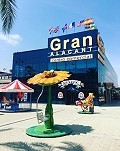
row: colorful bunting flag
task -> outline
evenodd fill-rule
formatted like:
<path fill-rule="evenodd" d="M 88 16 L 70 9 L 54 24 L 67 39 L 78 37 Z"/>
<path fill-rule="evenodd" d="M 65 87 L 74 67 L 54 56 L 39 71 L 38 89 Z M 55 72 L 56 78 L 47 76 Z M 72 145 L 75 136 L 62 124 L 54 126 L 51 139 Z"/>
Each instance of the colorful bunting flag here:
<path fill-rule="evenodd" d="M 93 24 L 94 23 L 92 18 L 90 18 L 87 20 L 87 24 Z"/>
<path fill-rule="evenodd" d="M 85 29 L 89 29 L 91 27 L 89 26 L 85 26 Z"/>
<path fill-rule="evenodd" d="M 87 29 L 92 30 L 97 28 L 94 23 L 92 18 L 87 18 L 87 19 L 79 21 L 76 25 L 76 27 L 84 26 L 86 30 Z M 64 34 L 65 30 L 69 29 L 74 28 L 75 31 L 75 22 L 73 22 L 68 25 L 70 26 L 67 26 L 67 23 L 64 25 L 62 29 L 62 30 Z M 51 34 L 52 33 L 57 33 L 59 30 L 59 26 L 57 26 L 57 27 L 53 29 L 53 27 L 49 29 L 49 33 Z"/>
<path fill-rule="evenodd" d="M 84 26 L 84 20 L 80 21 L 77 23 L 77 27 Z"/>
<path fill-rule="evenodd" d="M 91 25 L 87 25 L 85 26 L 86 30 L 88 28 L 94 27 L 96 25 L 94 24 L 89 24 Z"/>
<path fill-rule="evenodd" d="M 49 29 L 49 30 L 50 35 L 53 31 L 53 27 Z"/>
<path fill-rule="evenodd" d="M 84 21 L 86 20 L 82 20 L 79 22 L 83 25 L 84 25 Z"/>
<path fill-rule="evenodd" d="M 54 33 L 57 33 L 59 30 L 59 26 L 58 26 L 54 29 Z"/>
<path fill-rule="evenodd" d="M 77 24 L 77 27 L 79 27 L 83 24 L 80 23 L 80 20 Z"/>
<path fill-rule="evenodd" d="M 90 18 L 85 20 L 84 21 L 84 25 L 94 24 L 92 23 L 94 23 L 92 18 Z"/>
<path fill-rule="evenodd" d="M 89 24 L 91 25 L 86 25 L 85 28 L 86 29 L 92 30 L 97 28 L 96 27 L 95 24 Z"/>
<path fill-rule="evenodd" d="M 75 27 L 75 22 L 72 22 L 68 27 L 68 29 L 70 29 L 74 27 Z"/>
<path fill-rule="evenodd" d="M 90 30 L 97 29 L 97 26 L 93 26 L 95 27 L 91 27 Z"/>
<path fill-rule="evenodd" d="M 94 30 L 96 28 L 92 27 L 90 28 L 88 29 L 90 30 Z"/>
<path fill-rule="evenodd" d="M 62 28 L 63 32 L 64 34 L 64 32 L 67 28 L 67 24 L 64 24 L 66 25 Z"/>

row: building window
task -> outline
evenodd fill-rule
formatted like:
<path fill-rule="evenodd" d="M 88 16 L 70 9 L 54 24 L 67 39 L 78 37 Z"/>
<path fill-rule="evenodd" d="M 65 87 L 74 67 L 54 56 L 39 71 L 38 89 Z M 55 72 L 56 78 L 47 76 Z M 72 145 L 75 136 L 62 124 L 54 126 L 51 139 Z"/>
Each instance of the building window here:
<path fill-rule="evenodd" d="M 96 67 L 96 61 L 97 63 L 96 59 L 88 59 L 87 62 L 87 68 L 91 68 Z"/>
<path fill-rule="evenodd" d="M 76 61 L 76 68 L 86 68 L 86 60 L 79 60 L 81 61 Z"/>

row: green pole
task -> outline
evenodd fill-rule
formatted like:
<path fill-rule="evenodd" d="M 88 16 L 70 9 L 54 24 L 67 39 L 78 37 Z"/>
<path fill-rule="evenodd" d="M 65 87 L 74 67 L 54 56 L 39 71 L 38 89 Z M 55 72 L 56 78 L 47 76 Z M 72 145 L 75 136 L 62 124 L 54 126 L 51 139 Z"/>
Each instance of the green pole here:
<path fill-rule="evenodd" d="M 45 111 L 45 116 L 48 117 L 48 120 L 45 121 L 45 128 L 48 129 L 52 129 L 52 128 L 54 124 L 53 114 L 53 110 L 51 102 L 51 85 L 49 85 L 48 88 L 48 100 Z"/>

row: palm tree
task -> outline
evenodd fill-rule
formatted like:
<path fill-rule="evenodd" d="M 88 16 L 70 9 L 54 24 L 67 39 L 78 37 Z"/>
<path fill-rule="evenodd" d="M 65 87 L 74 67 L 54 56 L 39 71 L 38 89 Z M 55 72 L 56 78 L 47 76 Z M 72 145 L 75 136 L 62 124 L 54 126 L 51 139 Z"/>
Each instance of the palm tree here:
<path fill-rule="evenodd" d="M 0 12 L 2 23 L 2 29 L 4 34 L 9 34 L 13 26 L 16 16 L 16 8 L 17 8 L 16 4 L 16 0 L 0 0 Z"/>

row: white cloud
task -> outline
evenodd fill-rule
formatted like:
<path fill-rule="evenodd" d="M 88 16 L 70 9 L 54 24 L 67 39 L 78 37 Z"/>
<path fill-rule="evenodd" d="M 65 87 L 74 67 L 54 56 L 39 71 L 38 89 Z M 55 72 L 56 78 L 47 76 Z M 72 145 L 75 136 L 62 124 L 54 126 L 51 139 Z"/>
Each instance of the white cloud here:
<path fill-rule="evenodd" d="M 13 34 L 5 35 L 2 33 L 0 33 L 0 40 L 2 40 L 9 44 L 14 46 L 18 44 L 18 42 L 22 39 L 20 35 L 18 34 Z"/>

